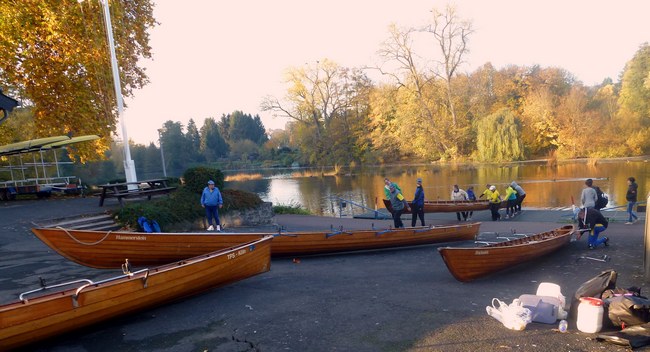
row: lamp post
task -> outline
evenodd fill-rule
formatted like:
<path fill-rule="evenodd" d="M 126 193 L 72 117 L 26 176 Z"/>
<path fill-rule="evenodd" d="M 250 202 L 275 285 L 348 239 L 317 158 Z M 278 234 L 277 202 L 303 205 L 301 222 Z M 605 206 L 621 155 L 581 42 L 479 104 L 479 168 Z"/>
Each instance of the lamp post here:
<path fill-rule="evenodd" d="M 126 127 L 124 123 L 123 110 L 123 98 L 121 90 L 121 84 L 119 76 L 119 71 L 117 62 L 111 21 L 108 3 L 108 0 L 99 0 L 103 6 L 105 21 L 106 25 L 107 39 L 109 45 L 114 85 L 117 102 L 118 116 L 122 131 L 124 158 L 124 169 L 127 182 L 137 182 L 137 177 L 134 162 L 131 157 L 129 142 Z M 133 184 L 129 185 L 129 189 L 133 189 L 137 188 L 137 185 Z"/>
<path fill-rule="evenodd" d="M 163 175 L 166 179 L 167 178 L 166 167 L 163 149 L 162 138 L 162 133 L 165 131 L 162 129 L 158 129 L 159 138 L 159 142 L 161 155 L 162 167 L 163 171 Z"/>

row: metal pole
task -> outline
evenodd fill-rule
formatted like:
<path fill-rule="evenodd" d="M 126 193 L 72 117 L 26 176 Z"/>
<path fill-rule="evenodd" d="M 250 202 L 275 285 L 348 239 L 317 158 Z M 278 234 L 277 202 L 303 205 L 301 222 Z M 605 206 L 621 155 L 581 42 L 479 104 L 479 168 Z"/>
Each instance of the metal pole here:
<path fill-rule="evenodd" d="M 136 182 L 137 178 L 134 161 L 131 158 L 129 143 L 126 127 L 124 123 L 123 110 L 123 98 L 121 90 L 121 86 L 113 36 L 112 23 L 111 25 L 110 13 L 108 4 L 108 0 L 100 0 L 103 6 L 105 19 L 107 36 L 111 57 L 111 61 L 114 85 L 117 102 L 118 116 L 120 124 L 122 128 L 122 134 L 124 154 L 124 164 L 125 174 L 127 182 Z M 137 189 L 137 185 L 133 184 L 129 185 L 129 189 Z"/>
<path fill-rule="evenodd" d="M 645 235 L 644 240 L 645 244 L 644 249 L 644 253 L 645 255 L 643 259 L 644 275 L 646 282 L 650 282 L 650 221 L 648 221 L 648 208 L 646 208 L 645 215 Z M 648 197 L 646 200 L 646 204 L 650 204 L 650 192 L 648 192 Z"/>
<path fill-rule="evenodd" d="M 162 138 L 162 133 L 161 129 L 158 129 L 159 139 L 160 149 L 161 153 L 161 157 L 163 173 L 164 177 L 167 178 L 166 167 L 163 149 Z"/>

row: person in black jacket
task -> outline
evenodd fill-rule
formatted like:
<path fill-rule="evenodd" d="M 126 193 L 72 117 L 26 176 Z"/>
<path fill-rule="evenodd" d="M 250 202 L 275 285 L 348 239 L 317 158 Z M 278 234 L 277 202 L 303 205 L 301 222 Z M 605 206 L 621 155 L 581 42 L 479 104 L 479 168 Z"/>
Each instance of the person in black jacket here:
<path fill-rule="evenodd" d="M 589 231 L 588 244 L 589 249 L 593 249 L 602 244 L 608 247 L 609 237 L 598 238 L 600 233 L 606 230 L 608 226 L 608 220 L 603 216 L 599 210 L 592 208 L 581 208 L 578 214 L 578 222 L 580 231 L 581 230 Z"/>
<path fill-rule="evenodd" d="M 626 195 L 626 199 L 628 202 L 627 212 L 629 215 L 629 220 L 624 224 L 633 224 L 638 220 L 638 216 L 634 213 L 633 209 L 637 202 L 638 185 L 637 184 L 634 177 L 629 177 L 627 181 L 628 185 L 628 189 Z"/>

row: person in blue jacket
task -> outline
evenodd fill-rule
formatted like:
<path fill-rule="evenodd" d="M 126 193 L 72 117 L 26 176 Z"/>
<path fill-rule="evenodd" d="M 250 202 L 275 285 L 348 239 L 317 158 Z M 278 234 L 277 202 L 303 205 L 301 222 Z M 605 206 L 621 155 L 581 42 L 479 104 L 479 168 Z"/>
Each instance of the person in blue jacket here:
<path fill-rule="evenodd" d="M 219 190 L 215 185 L 214 181 L 210 180 L 208 182 L 208 186 L 204 188 L 201 198 L 201 206 L 205 208 L 207 221 L 209 226 L 207 230 L 212 232 L 215 228 L 213 226 L 212 221 L 213 217 L 215 219 L 216 231 L 221 231 L 218 209 L 223 207 L 223 200 L 221 194 Z"/>
<path fill-rule="evenodd" d="M 422 185 L 422 179 L 417 177 L 417 181 L 416 189 L 413 201 L 411 204 L 412 210 L 412 219 L 411 226 L 415 228 L 418 216 L 421 222 L 421 226 L 425 226 L 424 217 L 424 196 L 425 198 L 424 191 Z"/>

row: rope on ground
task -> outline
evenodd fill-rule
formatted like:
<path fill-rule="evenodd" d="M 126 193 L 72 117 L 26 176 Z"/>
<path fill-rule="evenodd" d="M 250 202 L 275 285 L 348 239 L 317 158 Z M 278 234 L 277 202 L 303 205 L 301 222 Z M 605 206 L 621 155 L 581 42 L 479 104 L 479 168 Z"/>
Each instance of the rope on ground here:
<path fill-rule="evenodd" d="M 76 242 L 82 245 L 91 246 L 96 245 L 102 242 L 109 236 L 112 231 L 112 230 L 107 232 L 105 236 L 101 239 L 95 242 L 89 243 L 81 241 L 76 238 L 66 229 L 62 227 L 58 226 L 55 228 L 63 230 L 68 236 Z"/>

